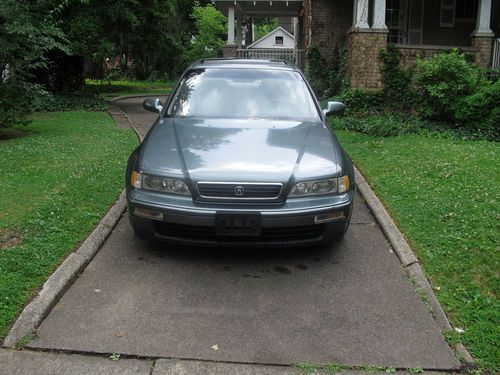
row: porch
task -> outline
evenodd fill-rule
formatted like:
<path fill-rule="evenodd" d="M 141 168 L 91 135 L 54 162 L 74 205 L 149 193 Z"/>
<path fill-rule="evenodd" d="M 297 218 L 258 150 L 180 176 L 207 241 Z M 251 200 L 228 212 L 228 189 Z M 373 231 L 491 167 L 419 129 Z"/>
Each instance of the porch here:
<path fill-rule="evenodd" d="M 457 48 L 471 55 L 476 64 L 485 67 L 500 67 L 500 42 L 496 41 L 500 34 L 500 0 L 294 0 L 213 0 L 214 5 L 228 17 L 228 35 L 224 53 L 225 57 L 282 59 L 296 63 L 302 69 L 305 65 L 304 51 L 311 46 L 316 46 L 328 62 L 333 62 L 340 49 L 347 49 L 347 68 L 351 87 L 373 89 L 381 86 L 379 50 L 392 42 L 402 52 L 402 65 L 409 66 L 416 60 L 417 56 L 428 57 L 439 52 Z M 261 17 L 281 17 L 293 17 L 293 31 L 295 42 L 294 49 L 267 48 L 250 51 L 245 48 L 254 42 L 254 19 Z"/>
<path fill-rule="evenodd" d="M 279 59 L 291 62 L 300 67 L 304 67 L 304 61 L 302 43 L 299 39 L 299 32 L 298 18 L 303 7 L 303 0 L 212 0 L 215 7 L 223 13 L 228 18 L 228 26 L 227 41 L 224 50 L 224 57 L 232 57 L 258 59 Z M 294 36 L 295 40 L 295 45 L 291 48 L 246 48 L 257 40 L 255 40 L 254 24 L 255 19 L 264 17 L 290 17 L 293 21 L 293 26 L 291 32 Z"/>
<path fill-rule="evenodd" d="M 347 69 L 352 88 L 375 89 L 381 87 L 381 64 L 378 52 L 389 43 L 395 44 L 402 54 L 402 62 L 404 66 L 412 65 L 418 56 L 428 57 L 443 51 L 457 48 L 471 55 L 476 64 L 485 67 L 496 66 L 500 48 L 497 43 L 497 55 L 494 55 L 494 37 L 500 35 L 500 0 L 338 0 L 334 1 L 322 0 L 304 0 L 304 11 L 302 19 L 304 23 L 305 48 L 315 45 L 328 60 L 333 62 L 340 49 L 347 49 Z"/>

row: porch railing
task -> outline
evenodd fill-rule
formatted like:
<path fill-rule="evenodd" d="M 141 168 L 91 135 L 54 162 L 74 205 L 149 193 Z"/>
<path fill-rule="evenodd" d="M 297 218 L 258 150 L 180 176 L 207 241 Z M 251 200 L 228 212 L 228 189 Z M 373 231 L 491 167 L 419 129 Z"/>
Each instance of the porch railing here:
<path fill-rule="evenodd" d="M 238 58 L 255 59 L 277 59 L 286 61 L 300 66 L 302 59 L 303 50 L 293 49 L 238 49 L 236 55 Z"/>
<path fill-rule="evenodd" d="M 500 69 L 500 38 L 496 38 L 494 41 L 493 55 L 492 62 L 492 68 L 495 69 Z"/>

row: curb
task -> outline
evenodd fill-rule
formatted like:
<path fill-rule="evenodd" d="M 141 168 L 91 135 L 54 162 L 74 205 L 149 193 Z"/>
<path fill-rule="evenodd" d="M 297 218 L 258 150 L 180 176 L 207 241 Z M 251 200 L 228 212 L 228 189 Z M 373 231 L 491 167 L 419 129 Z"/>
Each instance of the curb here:
<path fill-rule="evenodd" d="M 373 191 L 364 177 L 354 165 L 356 186 L 361 195 L 369 207 L 376 220 L 392 247 L 408 276 L 425 301 L 439 329 L 443 332 L 448 332 L 453 330 L 451 325 L 431 286 L 422 269 L 417 258 L 400 231 L 379 199 Z M 457 344 L 453 348 L 458 356 L 468 364 L 474 364 L 474 360 L 463 344 Z"/>
<path fill-rule="evenodd" d="M 113 229 L 122 216 L 126 209 L 126 199 L 125 190 L 123 190 L 116 201 L 92 232 L 84 241 L 77 250 L 71 253 L 55 271 L 44 284 L 42 288 L 33 300 L 27 304 L 17 319 L 4 340 L 2 344 L 3 347 L 14 348 L 19 341 L 24 338 L 35 334 L 37 328 L 62 296 L 75 280 L 83 271 L 93 258 L 111 233 Z M 142 142 L 142 139 L 135 126 L 131 123 L 129 117 L 125 115 L 127 120 L 138 137 Z"/>
<path fill-rule="evenodd" d="M 105 101 L 109 103 L 113 103 L 120 100 L 127 99 L 141 98 L 152 97 L 168 96 L 171 93 L 166 93 L 168 94 L 140 94 L 129 96 L 121 96 L 110 98 L 105 99 Z"/>
<path fill-rule="evenodd" d="M 141 143 L 144 139 L 146 134 L 143 134 L 142 130 L 138 127 L 130 117 L 117 106 L 116 107 L 115 102 L 123 99 L 117 99 L 116 100 L 108 101 L 109 105 L 110 103 L 110 107 L 107 111 L 113 118 L 113 113 L 110 111 L 116 111 L 120 113 L 127 121 L 129 125 L 134 131 L 139 139 Z M 124 97 L 124 99 L 130 98 L 128 97 Z M 132 98 L 134 97 L 129 97 Z"/>

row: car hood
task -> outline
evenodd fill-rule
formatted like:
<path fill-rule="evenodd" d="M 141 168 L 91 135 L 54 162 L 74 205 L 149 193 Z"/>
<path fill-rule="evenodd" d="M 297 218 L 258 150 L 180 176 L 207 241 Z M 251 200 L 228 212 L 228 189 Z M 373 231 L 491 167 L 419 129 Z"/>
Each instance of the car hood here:
<path fill-rule="evenodd" d="M 145 173 L 182 177 L 194 181 L 271 182 L 280 182 L 285 183 L 291 179 L 302 180 L 332 176 L 338 174 L 341 168 L 338 158 L 339 149 L 330 132 L 322 122 L 308 121 L 304 122 L 296 121 L 253 119 L 248 120 L 230 119 L 211 119 L 205 120 L 189 118 L 181 119 L 164 118 L 160 120 L 152 129 L 146 138 L 141 148 L 140 169 Z"/>

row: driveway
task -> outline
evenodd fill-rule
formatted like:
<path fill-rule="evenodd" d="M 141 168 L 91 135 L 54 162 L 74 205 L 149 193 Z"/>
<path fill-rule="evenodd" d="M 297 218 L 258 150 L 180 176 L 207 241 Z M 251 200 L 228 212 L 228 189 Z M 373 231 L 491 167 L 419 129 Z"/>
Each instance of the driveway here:
<path fill-rule="evenodd" d="M 452 369 L 458 366 L 454 355 L 443 338 L 433 318 L 416 292 L 367 207 L 358 194 L 351 227 L 343 242 L 334 246 L 291 250 L 242 250 L 237 248 L 226 250 L 193 249 L 146 242 L 135 238 L 126 215 L 119 222 L 99 253 L 57 304 L 38 329 L 37 336 L 27 347 L 82 352 L 126 354 L 143 357 L 175 358 L 229 362 L 288 365 L 301 362 L 388 366 L 399 368 Z M 142 110 L 141 99 L 127 99 L 116 103 L 145 132 L 156 117 Z"/>

